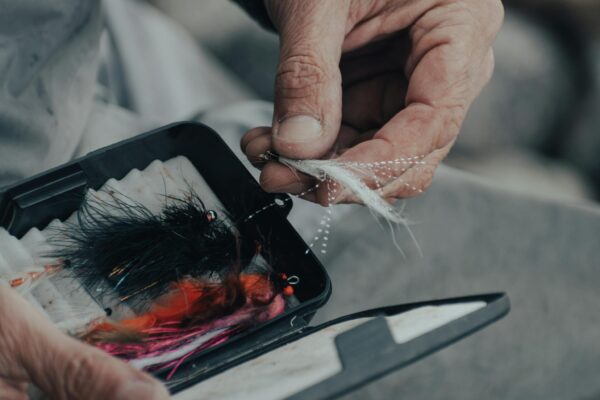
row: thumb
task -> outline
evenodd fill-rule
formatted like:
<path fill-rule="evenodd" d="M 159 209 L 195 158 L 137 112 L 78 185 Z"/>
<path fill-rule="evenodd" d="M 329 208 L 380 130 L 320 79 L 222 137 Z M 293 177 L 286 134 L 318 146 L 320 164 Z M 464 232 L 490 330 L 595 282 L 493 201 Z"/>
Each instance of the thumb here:
<path fill-rule="evenodd" d="M 280 56 L 275 85 L 275 104 L 272 133 L 274 150 L 284 156 L 292 158 L 317 158 L 327 153 L 335 141 L 340 127 L 342 101 L 341 80 L 339 64 L 348 16 L 348 0 L 336 1 L 308 0 L 283 2 L 267 0 L 266 4 L 272 19 L 280 34 Z"/>
<path fill-rule="evenodd" d="M 87 345 L 63 334 L 24 299 L 10 289 L 0 286 L 0 364 L 0 377 L 17 382 L 31 382 L 52 399 L 65 400 L 136 399 L 165 400 L 169 399 L 168 393 L 162 384 L 148 375 L 113 357 L 96 348 Z"/>
<path fill-rule="evenodd" d="M 135 399 L 166 400 L 170 398 L 166 389 L 161 383 L 144 373 L 119 360 L 112 357 L 102 351 L 65 336 L 61 336 L 61 340 L 55 341 L 42 353 L 35 355 L 33 362 L 25 363 L 32 381 L 45 393 L 54 399 L 75 400 L 85 399 L 94 400 L 108 399 L 123 400 Z"/>

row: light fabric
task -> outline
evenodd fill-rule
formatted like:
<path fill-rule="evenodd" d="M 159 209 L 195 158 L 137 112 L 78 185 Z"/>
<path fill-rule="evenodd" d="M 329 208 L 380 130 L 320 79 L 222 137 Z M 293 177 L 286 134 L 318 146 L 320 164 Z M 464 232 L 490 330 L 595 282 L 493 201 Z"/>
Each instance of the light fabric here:
<path fill-rule="evenodd" d="M 198 112 L 250 97 L 250 92 L 230 75 L 207 53 L 200 49 L 185 31 L 146 3 L 133 0 L 46 0 L 42 2 L 31 0 L 0 0 L 0 127 L 0 186 L 53 167 L 96 148 L 126 137 L 173 121 L 187 119 Z"/>

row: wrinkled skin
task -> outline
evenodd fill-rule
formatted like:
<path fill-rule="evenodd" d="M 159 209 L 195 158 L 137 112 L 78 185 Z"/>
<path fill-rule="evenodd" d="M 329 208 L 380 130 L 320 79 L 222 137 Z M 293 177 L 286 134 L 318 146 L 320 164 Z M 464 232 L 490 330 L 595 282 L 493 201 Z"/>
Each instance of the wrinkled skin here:
<path fill-rule="evenodd" d="M 429 187 L 436 168 L 454 143 L 469 106 L 492 76 L 494 60 L 491 46 L 503 20 L 503 8 L 500 0 L 305 0 L 301 1 L 265 0 L 267 9 L 280 36 L 280 58 L 275 87 L 275 108 L 272 127 L 258 127 L 248 132 L 240 144 L 250 161 L 262 169 L 261 184 L 266 191 L 300 193 L 315 184 L 314 180 L 273 161 L 266 163 L 259 156 L 269 149 L 287 157 L 301 159 L 338 157 L 342 160 L 368 162 L 422 156 L 427 164 L 393 172 L 393 179 L 381 175 L 378 180 L 385 183 L 382 193 L 389 200 L 414 196 Z M 326 184 L 304 197 L 325 204 L 327 200 Z M 357 200 L 345 190 L 336 195 L 336 202 L 352 202 Z"/>
<path fill-rule="evenodd" d="M 114 399 L 118 400 L 133 399 L 169 399 L 168 393 L 163 385 L 146 374 L 134 369 L 127 364 L 63 334 L 40 314 L 25 300 L 10 288 L 0 287 L 0 400 L 13 400 L 28 399 L 26 391 L 27 383 L 35 383 L 49 398 L 60 400 L 84 399 L 89 400 Z"/>

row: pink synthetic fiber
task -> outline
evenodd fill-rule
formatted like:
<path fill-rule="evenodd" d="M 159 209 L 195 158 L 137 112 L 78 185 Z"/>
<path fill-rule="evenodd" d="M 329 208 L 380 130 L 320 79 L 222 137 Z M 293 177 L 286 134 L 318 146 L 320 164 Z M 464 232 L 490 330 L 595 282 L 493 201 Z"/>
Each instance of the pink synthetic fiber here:
<path fill-rule="evenodd" d="M 186 328 L 181 327 L 179 322 L 171 321 L 140 331 L 143 335 L 141 340 L 129 343 L 119 342 L 102 342 L 94 344 L 99 348 L 114 356 L 130 361 L 158 357 L 169 360 L 146 366 L 145 370 L 152 371 L 172 368 L 167 378 L 170 379 L 180 365 L 188 358 L 205 350 L 227 341 L 233 336 L 242 332 L 255 325 L 268 321 L 283 313 L 286 305 L 282 295 L 276 295 L 269 304 L 260 306 L 247 304 L 232 314 L 214 321 Z M 184 354 L 172 360 L 168 359 L 170 353 L 173 353 L 211 333 L 217 333 Z"/>

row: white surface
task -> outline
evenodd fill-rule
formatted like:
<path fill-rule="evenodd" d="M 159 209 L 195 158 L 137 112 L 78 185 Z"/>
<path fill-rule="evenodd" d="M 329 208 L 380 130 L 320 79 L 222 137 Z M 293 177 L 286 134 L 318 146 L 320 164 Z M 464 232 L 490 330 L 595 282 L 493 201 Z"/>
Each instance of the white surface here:
<path fill-rule="evenodd" d="M 426 306 L 393 316 L 386 318 L 394 339 L 398 343 L 404 343 L 444 325 L 465 315 L 473 312 L 485 307 L 486 303 L 482 301 L 478 302 L 450 304 L 442 307 L 438 306 Z"/>
<path fill-rule="evenodd" d="M 334 325 L 263 355 L 198 384 L 174 396 L 174 400 L 200 400 L 209 399 L 230 400 L 243 398 L 245 400 L 270 400 L 283 399 L 310 387 L 340 372 L 342 368 L 334 342 L 336 336 L 373 319 L 374 318 L 363 318 Z M 426 306 L 386 318 L 396 342 L 403 343 L 486 306 L 483 301 L 439 306 Z"/>

